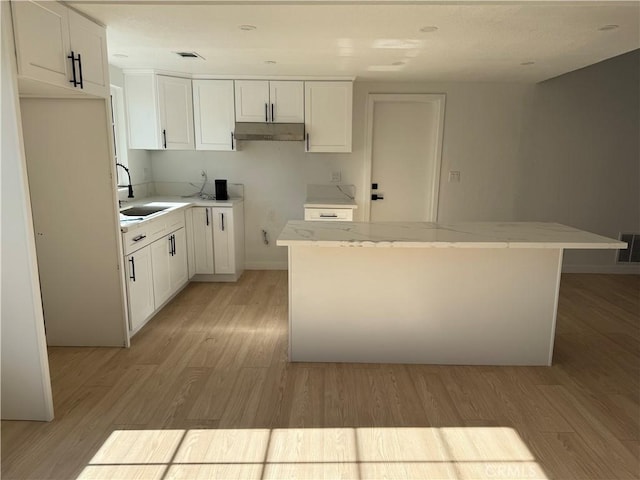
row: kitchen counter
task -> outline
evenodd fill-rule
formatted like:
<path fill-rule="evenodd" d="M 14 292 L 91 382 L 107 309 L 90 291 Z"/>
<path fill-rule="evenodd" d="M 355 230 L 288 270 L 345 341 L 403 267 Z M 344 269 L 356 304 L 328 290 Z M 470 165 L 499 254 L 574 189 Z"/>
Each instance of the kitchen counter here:
<path fill-rule="evenodd" d="M 554 345 L 557 305 L 564 249 L 623 249 L 626 243 L 555 223 L 466 223 L 444 224 L 422 223 L 353 223 L 289 221 L 276 243 L 289 249 L 289 357 L 291 361 L 318 362 L 411 363 L 473 365 L 551 365 Z"/>
<path fill-rule="evenodd" d="M 624 248 L 625 243 L 556 223 L 524 222 L 473 222 L 442 224 L 423 222 L 327 222 L 289 221 L 278 238 L 277 245 L 282 246 L 358 247 L 450 248 L 542 248 L 607 249 Z"/>
<path fill-rule="evenodd" d="M 152 197 L 147 197 L 130 201 L 124 202 L 121 211 L 127 208 L 135 206 L 166 206 L 170 207 L 157 213 L 141 217 L 130 217 L 120 214 L 120 223 L 121 231 L 124 233 L 143 224 L 147 221 L 155 219 L 165 214 L 181 209 L 185 209 L 192 206 L 213 207 L 230 207 L 243 202 L 243 198 L 231 198 L 227 200 L 206 200 L 195 197 L 185 197 L 156 196 Z"/>

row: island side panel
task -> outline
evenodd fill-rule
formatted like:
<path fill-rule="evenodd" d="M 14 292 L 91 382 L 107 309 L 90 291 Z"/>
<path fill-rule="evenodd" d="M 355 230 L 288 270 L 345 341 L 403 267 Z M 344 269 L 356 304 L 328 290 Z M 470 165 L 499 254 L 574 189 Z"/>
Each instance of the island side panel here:
<path fill-rule="evenodd" d="M 531 249 L 377 248 L 289 246 L 290 357 L 291 361 L 451 364 L 482 365 L 548 365 L 552 354 L 561 254 L 561 249 Z"/>

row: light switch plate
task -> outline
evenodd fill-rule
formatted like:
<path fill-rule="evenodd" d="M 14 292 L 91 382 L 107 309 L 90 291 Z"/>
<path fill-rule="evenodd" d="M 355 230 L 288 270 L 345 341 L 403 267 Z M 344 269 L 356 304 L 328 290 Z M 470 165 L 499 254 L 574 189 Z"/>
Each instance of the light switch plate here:
<path fill-rule="evenodd" d="M 341 171 L 334 171 L 332 172 L 331 173 L 331 182 L 333 183 L 337 183 L 341 182 Z"/>
<path fill-rule="evenodd" d="M 460 181 L 460 171 L 450 171 L 449 174 L 449 182 L 452 183 L 459 183 Z"/>

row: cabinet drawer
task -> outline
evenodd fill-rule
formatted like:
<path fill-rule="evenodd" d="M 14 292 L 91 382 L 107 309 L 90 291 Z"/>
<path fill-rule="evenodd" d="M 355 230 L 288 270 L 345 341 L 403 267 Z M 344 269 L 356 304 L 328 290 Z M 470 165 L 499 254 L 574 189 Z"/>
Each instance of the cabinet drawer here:
<path fill-rule="evenodd" d="M 305 208 L 305 214 L 304 219 L 307 221 L 353 221 L 353 209 L 349 208 Z"/>
<path fill-rule="evenodd" d="M 123 234 L 123 244 L 124 254 L 128 255 L 164 236 L 185 226 L 185 221 L 184 210 L 181 210 L 161 215 L 159 217 L 142 222 L 139 226 Z"/>

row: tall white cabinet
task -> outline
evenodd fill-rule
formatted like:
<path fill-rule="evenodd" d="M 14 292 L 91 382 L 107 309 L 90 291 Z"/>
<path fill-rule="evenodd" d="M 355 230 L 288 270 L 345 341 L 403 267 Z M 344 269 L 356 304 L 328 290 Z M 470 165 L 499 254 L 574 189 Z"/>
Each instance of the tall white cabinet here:
<path fill-rule="evenodd" d="M 58 2 L 25 0 L 12 2 L 12 10 L 17 57 L 18 73 L 23 83 L 33 80 L 59 88 L 58 92 L 63 95 L 66 90 L 69 94 L 81 93 L 104 97 L 109 96 L 108 59 L 105 28 Z M 33 84 L 29 84 L 26 90 L 33 89 Z"/>
<path fill-rule="evenodd" d="M 244 270 L 244 229 L 243 206 L 242 201 L 234 201 L 232 205 L 206 207 L 202 206 L 190 208 L 187 212 L 187 227 L 188 243 L 190 251 L 189 276 L 195 280 L 210 281 L 234 281 L 238 279 Z"/>

